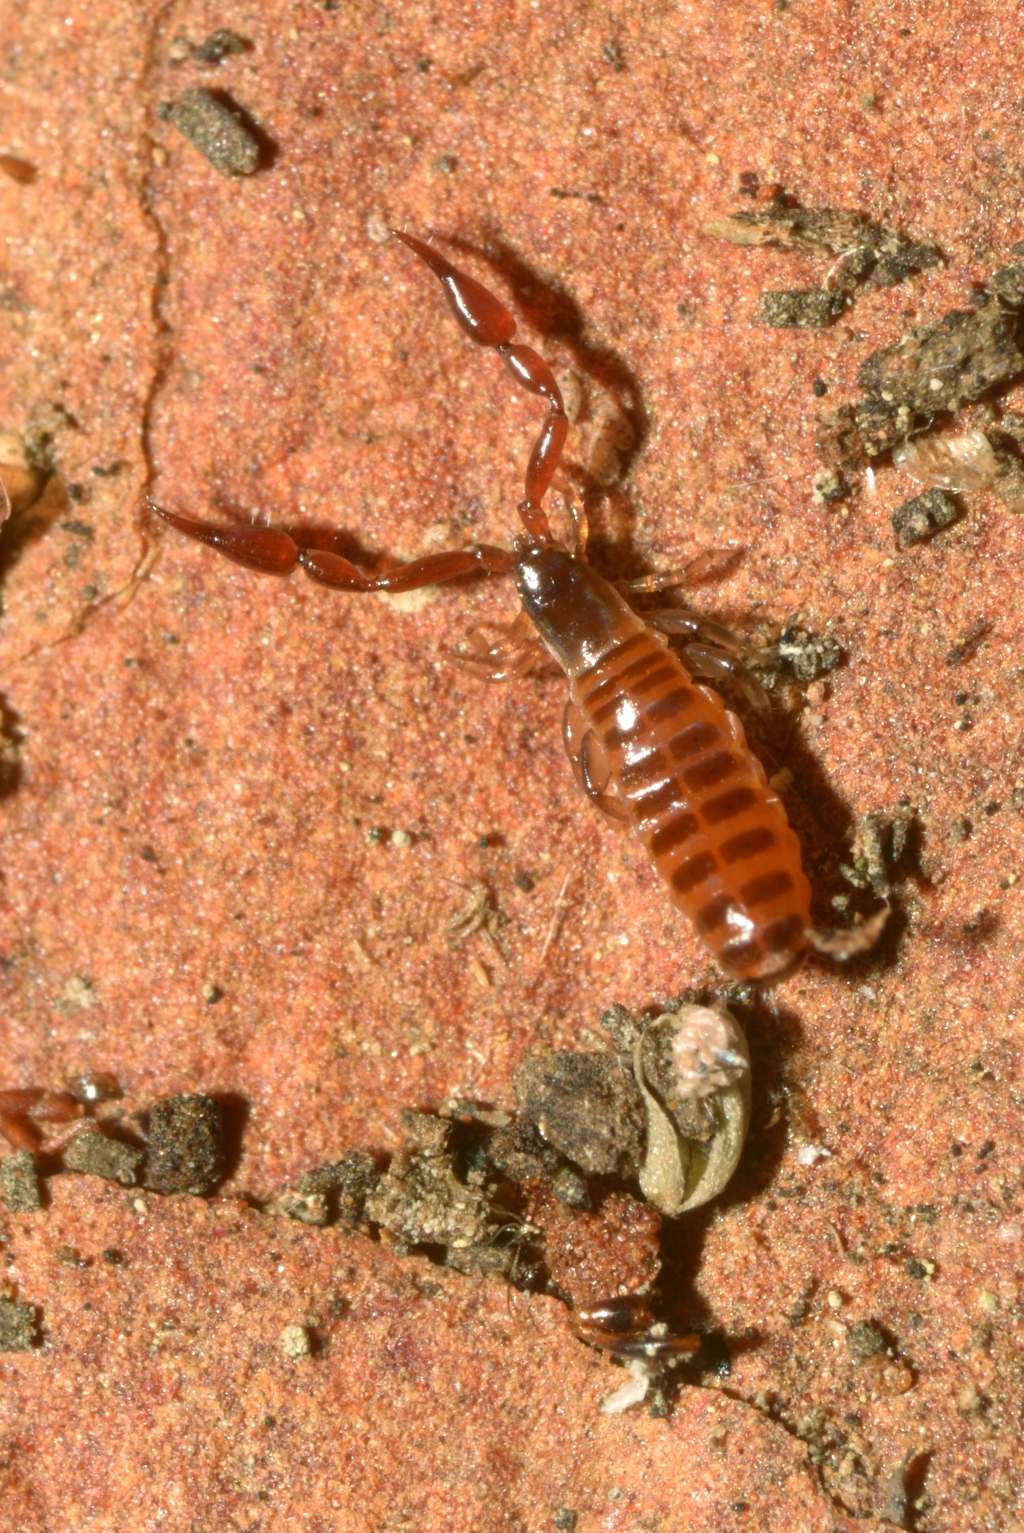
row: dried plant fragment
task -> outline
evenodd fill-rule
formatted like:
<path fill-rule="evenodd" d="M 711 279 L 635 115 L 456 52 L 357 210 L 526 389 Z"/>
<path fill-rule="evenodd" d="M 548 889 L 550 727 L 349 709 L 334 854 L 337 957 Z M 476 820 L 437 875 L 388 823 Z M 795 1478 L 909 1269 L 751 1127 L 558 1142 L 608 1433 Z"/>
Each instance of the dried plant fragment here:
<path fill-rule="evenodd" d="M 910 806 L 902 805 L 890 812 L 874 812 L 866 814 L 858 822 L 852 842 L 849 862 L 839 865 L 843 876 L 855 889 L 869 889 L 880 899 L 886 898 L 892 890 L 892 876 L 913 844 L 914 828 L 917 821 L 916 811 Z"/>
<path fill-rule="evenodd" d="M 613 1055 L 562 1051 L 527 1057 L 514 1079 L 523 1119 L 535 1125 L 543 1140 L 586 1172 L 599 1175 L 631 1173 L 640 1161 L 643 1138 L 643 1109 L 634 1084 L 626 1076 Z"/>
<path fill-rule="evenodd" d="M 638 1180 L 645 1197 L 663 1213 L 672 1217 L 710 1201 L 724 1189 L 736 1169 L 749 1126 L 750 1114 L 749 1050 L 741 1028 L 725 1009 L 685 1004 L 656 1018 L 644 1029 L 633 1050 L 633 1069 L 647 1111 L 647 1142 Z"/>
<path fill-rule="evenodd" d="M 843 651 L 839 644 L 828 635 L 817 636 L 793 623 L 788 623 L 770 652 L 772 659 L 784 671 L 800 682 L 809 683 L 836 669 L 843 661 Z"/>
<path fill-rule="evenodd" d="M 894 345 L 874 352 L 860 367 L 857 380 L 867 395 L 887 403 L 899 403 L 922 417 L 958 408 L 1023 370 L 1024 360 L 1018 314 L 1007 310 L 999 300 L 990 298 L 975 309 L 950 311 L 934 324 L 915 328 Z"/>
<path fill-rule="evenodd" d="M 366 1216 L 405 1245 L 442 1245 L 458 1250 L 485 1246 L 493 1232 L 487 1196 L 481 1191 L 462 1182 L 455 1173 L 448 1124 L 434 1116 L 405 1109 L 401 1117 L 409 1139 L 395 1154 L 389 1167 L 365 1201 Z"/>
<path fill-rule="evenodd" d="M 271 1198 L 265 1206 L 267 1212 L 278 1217 L 289 1218 L 301 1223 L 317 1226 L 326 1226 L 330 1221 L 330 1211 L 327 1199 L 322 1193 L 303 1193 L 292 1189 L 288 1189 Z"/>
<path fill-rule="evenodd" d="M 820 419 L 815 443 L 820 457 L 835 468 L 862 466 L 874 457 L 903 443 L 912 434 L 926 429 L 937 415 L 954 411 L 1009 383 L 1024 371 L 1024 336 L 1020 311 L 1002 295 L 1016 293 L 1015 285 L 1004 279 L 974 309 L 950 311 L 934 324 L 915 328 L 894 345 L 874 352 L 859 368 L 858 380 L 866 396 Z M 1017 268 L 1007 268 L 991 280 L 993 284 Z M 1020 287 L 1024 294 L 1024 267 Z"/>
<path fill-rule="evenodd" d="M 218 28 L 193 50 L 195 59 L 206 66 L 217 66 L 227 57 L 251 51 L 253 45 L 248 39 L 228 28 Z"/>
<path fill-rule="evenodd" d="M 893 455 L 894 464 L 920 483 L 949 491 L 968 491 L 992 488 L 1013 511 L 1024 511 L 1024 462 L 1019 455 L 1015 438 L 1008 433 L 975 429 L 959 433 L 931 434 L 913 438 L 896 448 Z"/>
<path fill-rule="evenodd" d="M 483 882 L 468 887 L 469 899 L 465 906 L 448 920 L 445 927 L 445 934 L 448 944 L 454 948 L 476 933 L 481 933 L 507 965 L 508 961 L 501 939 L 508 925 L 508 918 L 500 908 L 491 890 Z"/>
<path fill-rule="evenodd" d="M 367 1151 L 349 1150 L 337 1161 L 316 1168 L 304 1174 L 299 1182 L 297 1191 L 300 1197 L 310 1199 L 318 1197 L 324 1199 L 330 1216 L 353 1229 L 363 1221 L 366 1201 L 380 1180 L 380 1173 L 373 1158 Z"/>
<path fill-rule="evenodd" d="M 999 461 L 991 443 L 983 431 L 976 429 L 958 434 L 934 435 L 913 438 L 899 446 L 893 454 L 893 464 L 922 484 L 952 491 L 968 491 L 982 488 L 993 481 L 998 471 Z"/>
<path fill-rule="evenodd" d="M 861 467 L 906 439 L 914 429 L 922 424 L 911 409 L 904 404 L 865 399 L 853 404 L 842 405 L 834 412 L 819 418 L 815 436 L 816 450 L 823 461 L 831 467 L 845 469 Z"/>
<path fill-rule="evenodd" d="M 765 291 L 761 299 L 761 316 L 765 324 L 773 328 L 823 328 L 829 325 L 842 309 L 842 301 L 833 294 L 822 289 L 794 290 Z"/>
<path fill-rule="evenodd" d="M 765 293 L 761 311 L 767 323 L 778 326 L 822 327 L 838 316 L 857 285 L 892 286 L 906 279 L 912 272 L 938 265 L 943 253 L 933 244 L 911 240 L 861 214 L 827 207 L 818 209 L 793 206 L 781 194 L 765 209 L 743 209 L 723 219 L 712 220 L 701 228 L 704 234 L 743 246 L 771 246 L 811 253 L 819 252 L 836 257 L 820 289 Z"/>

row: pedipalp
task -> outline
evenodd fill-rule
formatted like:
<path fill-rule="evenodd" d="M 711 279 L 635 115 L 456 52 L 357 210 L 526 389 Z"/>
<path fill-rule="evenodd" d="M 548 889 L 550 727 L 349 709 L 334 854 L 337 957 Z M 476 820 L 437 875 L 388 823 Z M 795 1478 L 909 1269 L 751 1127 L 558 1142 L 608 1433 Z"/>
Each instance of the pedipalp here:
<path fill-rule="evenodd" d="M 403 592 L 472 575 L 511 574 L 514 568 L 514 558 L 507 550 L 483 543 L 464 549 L 426 555 L 404 562 L 381 574 L 371 575 L 343 556 L 326 550 L 302 548 L 290 534 L 278 529 L 242 523 L 216 526 L 165 508 L 148 499 L 148 508 L 170 525 L 246 567 L 266 573 L 288 575 L 298 566 L 316 582 L 352 592 Z"/>
<path fill-rule="evenodd" d="M 34 1151 L 41 1145 L 44 1135 L 39 1124 L 66 1124 L 81 1117 L 82 1109 L 78 1101 L 68 1092 L 33 1088 L 0 1088 L 0 1133 L 15 1149 Z"/>
<path fill-rule="evenodd" d="M 423 240 L 394 228 L 391 233 L 416 254 L 441 281 L 453 315 L 465 333 L 477 343 L 496 350 L 519 385 L 547 400 L 550 411 L 532 450 L 525 473 L 525 499 L 518 509 L 528 534 L 543 541 L 552 541 L 551 529 L 541 504 L 560 462 L 568 428 L 568 420 L 560 391 L 549 363 L 531 347 L 511 342 L 517 328 L 515 319 L 505 306 L 474 278 L 454 267 L 444 256 Z"/>

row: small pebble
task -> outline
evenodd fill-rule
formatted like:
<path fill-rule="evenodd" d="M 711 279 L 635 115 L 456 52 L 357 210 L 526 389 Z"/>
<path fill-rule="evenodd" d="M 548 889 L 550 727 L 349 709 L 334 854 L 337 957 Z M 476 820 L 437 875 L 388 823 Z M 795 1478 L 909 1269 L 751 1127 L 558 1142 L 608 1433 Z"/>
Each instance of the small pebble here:
<path fill-rule="evenodd" d="M 956 521 L 959 514 L 959 509 L 955 500 L 946 490 L 934 488 L 905 502 L 892 513 L 891 521 L 898 543 L 904 548 L 925 540 Z"/>
<path fill-rule="evenodd" d="M 848 1351 L 855 1362 L 862 1363 L 875 1356 L 885 1352 L 887 1347 L 886 1337 L 878 1326 L 868 1321 L 862 1321 L 850 1327 L 846 1334 L 846 1340 Z"/>
<path fill-rule="evenodd" d="M 221 1111 L 217 1103 L 210 1097 L 198 1094 L 181 1094 L 158 1101 L 149 1111 L 146 1165 L 144 1183 L 149 1189 L 163 1193 L 189 1193 L 201 1196 L 212 1192 L 219 1182 L 223 1168 Z"/>
<path fill-rule="evenodd" d="M 97 1071 L 86 1071 L 70 1079 L 67 1083 L 68 1091 L 75 1101 L 85 1105 L 116 1099 L 122 1095 L 121 1087 L 116 1077 L 109 1072 Z"/>
<path fill-rule="evenodd" d="M 846 498 L 850 492 L 850 486 L 840 473 L 836 470 L 826 470 L 816 476 L 812 483 L 813 498 L 816 504 L 827 503 L 832 503 Z"/>
<path fill-rule="evenodd" d="M 35 1305 L 18 1302 L 5 1298 L 0 1298 L 0 1351 L 30 1351 L 37 1343 Z"/>
<path fill-rule="evenodd" d="M 29 162 L 19 157 L 8 154 L 0 154 L 0 169 L 12 180 L 21 185 L 29 185 L 35 181 L 37 173 L 35 167 Z"/>
<path fill-rule="evenodd" d="M 72 975 L 64 987 L 61 998 L 67 1010 L 84 1010 L 93 1007 L 97 1001 L 95 988 L 90 980 L 82 976 Z"/>
<path fill-rule="evenodd" d="M 958 1411 L 966 1415 L 974 1415 L 984 1413 L 986 1402 L 974 1383 L 969 1383 L 960 1389 L 957 1395 L 956 1406 Z"/>
<path fill-rule="evenodd" d="M 173 124 L 216 169 L 229 178 L 251 175 L 259 168 L 261 155 L 259 143 L 241 114 L 230 106 L 220 97 L 203 88 L 196 88 L 187 92 L 166 110 L 166 116 Z"/>
<path fill-rule="evenodd" d="M 327 1197 L 321 1193 L 304 1193 L 293 1190 L 286 1190 L 273 1197 L 267 1205 L 267 1212 L 279 1217 L 286 1217 L 309 1225 L 324 1226 L 329 1222 L 330 1214 Z"/>
<path fill-rule="evenodd" d="M 39 1210 L 42 1204 L 38 1173 L 34 1157 L 28 1150 L 21 1150 L 0 1159 L 0 1193 L 7 1208 L 11 1213 L 33 1212 Z"/>
<path fill-rule="evenodd" d="M 840 308 L 834 295 L 823 290 L 786 290 L 765 292 L 761 299 L 761 317 L 765 324 L 778 328 L 822 328 L 830 325 Z"/>
<path fill-rule="evenodd" d="M 296 1360 L 309 1356 L 312 1350 L 311 1339 L 307 1328 L 298 1324 L 291 1324 L 283 1328 L 280 1335 L 280 1345 L 283 1355 L 290 1360 Z"/>
<path fill-rule="evenodd" d="M 211 66 L 219 65 L 224 58 L 249 51 L 252 47 L 246 38 L 228 28 L 220 28 L 211 33 L 195 50 L 195 57 L 199 62 Z"/>
<path fill-rule="evenodd" d="M 1024 307 L 1024 265 L 1014 264 L 997 271 L 989 280 L 987 286 L 1006 305 L 1016 308 Z"/>

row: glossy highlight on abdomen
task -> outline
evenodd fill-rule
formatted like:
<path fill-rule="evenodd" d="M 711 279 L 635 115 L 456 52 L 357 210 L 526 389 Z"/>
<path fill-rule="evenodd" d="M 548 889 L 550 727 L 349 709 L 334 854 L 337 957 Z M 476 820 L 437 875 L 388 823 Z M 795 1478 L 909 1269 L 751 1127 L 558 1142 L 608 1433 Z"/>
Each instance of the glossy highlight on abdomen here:
<path fill-rule="evenodd" d="M 631 625 L 594 666 L 573 678 L 573 699 L 600 740 L 634 831 L 644 842 L 679 906 L 690 918 L 724 970 L 739 978 L 764 978 L 785 969 L 805 950 L 810 919 L 810 886 L 801 868 L 798 842 L 736 718 L 712 691 L 695 683 L 681 662 L 649 631 Z"/>

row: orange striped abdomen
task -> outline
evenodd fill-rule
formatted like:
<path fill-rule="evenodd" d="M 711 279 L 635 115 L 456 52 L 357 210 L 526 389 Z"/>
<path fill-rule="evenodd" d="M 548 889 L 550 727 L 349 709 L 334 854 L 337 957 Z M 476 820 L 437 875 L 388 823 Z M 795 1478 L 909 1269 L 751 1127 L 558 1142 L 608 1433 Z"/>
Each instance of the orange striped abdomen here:
<path fill-rule="evenodd" d="M 724 970 L 740 978 L 767 977 L 788 966 L 805 950 L 810 919 L 810 886 L 801 868 L 799 846 L 779 800 L 769 787 L 763 769 L 751 752 L 739 721 L 712 691 L 695 683 L 680 661 L 649 630 L 629 623 L 603 657 L 572 680 L 573 699 L 605 749 L 613 779 L 636 834 L 643 840 L 679 907 L 688 915 Z"/>

